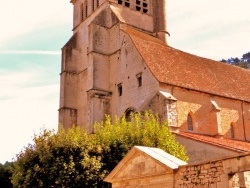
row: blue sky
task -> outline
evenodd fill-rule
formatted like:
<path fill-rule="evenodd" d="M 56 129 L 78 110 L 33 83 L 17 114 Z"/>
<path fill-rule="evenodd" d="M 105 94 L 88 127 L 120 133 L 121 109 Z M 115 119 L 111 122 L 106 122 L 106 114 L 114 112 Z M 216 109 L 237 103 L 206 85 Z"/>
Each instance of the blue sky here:
<path fill-rule="evenodd" d="M 31 142 L 34 133 L 39 133 L 42 128 L 53 129 L 57 130 L 58 122 L 59 90 L 59 78 L 61 57 L 60 50 L 72 34 L 72 6 L 68 0 L 38 0 L 34 1 L 28 0 L 19 0 L 5 1 L 1 0 L 0 15 L 0 82 L 1 86 L 0 93 L 0 163 L 11 160 L 17 153 Z M 169 44 L 174 47 L 197 55 L 218 60 L 225 58 L 240 56 L 250 51 L 250 12 L 249 10 L 250 4 L 249 0 L 202 0 L 167 0 L 168 18 L 168 25 L 171 36 L 169 40 Z"/>

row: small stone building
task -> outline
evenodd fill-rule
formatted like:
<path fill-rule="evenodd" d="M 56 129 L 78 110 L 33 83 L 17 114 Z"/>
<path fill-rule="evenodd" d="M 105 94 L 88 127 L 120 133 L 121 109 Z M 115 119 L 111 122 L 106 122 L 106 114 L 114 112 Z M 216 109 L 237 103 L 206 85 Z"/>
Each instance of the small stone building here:
<path fill-rule="evenodd" d="M 186 163 L 175 157 L 167 153 L 160 149 L 140 146 L 134 146 L 122 160 L 115 168 L 104 180 L 112 183 L 112 188 L 132 188 L 136 187 L 145 188 L 160 188 L 164 187 L 169 188 L 174 187 L 174 170 L 178 169 L 178 167 L 182 165 L 186 165 Z"/>
<path fill-rule="evenodd" d="M 250 188 L 250 182 L 249 174 L 250 169 L 250 153 L 238 155 L 237 156 L 203 162 L 204 163 L 198 162 L 195 164 L 190 165 L 170 155 L 159 149 L 146 147 L 136 146 L 130 150 L 126 156 L 122 160 L 105 179 L 105 181 L 112 183 L 112 188 L 151 188 L 194 188 Z"/>

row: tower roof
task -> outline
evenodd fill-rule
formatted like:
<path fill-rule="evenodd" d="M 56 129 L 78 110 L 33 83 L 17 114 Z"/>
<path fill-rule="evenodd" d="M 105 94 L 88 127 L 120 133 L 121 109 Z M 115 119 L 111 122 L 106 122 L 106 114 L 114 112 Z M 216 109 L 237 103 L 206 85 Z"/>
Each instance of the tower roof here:
<path fill-rule="evenodd" d="M 136 47 L 153 74 L 159 82 L 199 91 L 221 96 L 237 99 L 250 102 L 250 71 L 242 68 L 230 65 L 220 62 L 204 58 L 181 51 L 171 47 L 162 42 L 158 39 L 150 35 L 146 34 L 128 26 L 122 26 L 122 30 L 130 36 Z"/>

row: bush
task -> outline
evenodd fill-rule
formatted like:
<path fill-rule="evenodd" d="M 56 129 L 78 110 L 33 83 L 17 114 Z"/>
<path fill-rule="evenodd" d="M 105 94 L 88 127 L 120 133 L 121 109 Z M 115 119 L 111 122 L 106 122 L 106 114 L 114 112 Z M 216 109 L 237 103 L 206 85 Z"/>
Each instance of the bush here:
<path fill-rule="evenodd" d="M 109 116 L 107 116 L 105 121 L 95 125 L 95 134 L 87 134 L 81 127 L 73 127 L 67 131 L 61 130 L 57 133 L 51 131 L 45 130 L 39 135 L 34 135 L 34 144 L 28 146 L 17 156 L 17 160 L 14 165 L 14 170 L 12 180 L 13 185 L 17 188 L 58 187 L 74 188 L 83 187 L 110 187 L 110 185 L 102 181 L 105 176 L 113 169 L 128 151 L 135 145 L 154 147 L 160 148 L 181 159 L 186 161 L 188 159 L 184 147 L 178 144 L 174 137 L 171 133 L 166 123 L 160 124 L 156 115 L 146 112 L 144 116 L 140 114 L 132 114 L 130 123 L 123 118 L 116 118 L 113 125 Z"/>

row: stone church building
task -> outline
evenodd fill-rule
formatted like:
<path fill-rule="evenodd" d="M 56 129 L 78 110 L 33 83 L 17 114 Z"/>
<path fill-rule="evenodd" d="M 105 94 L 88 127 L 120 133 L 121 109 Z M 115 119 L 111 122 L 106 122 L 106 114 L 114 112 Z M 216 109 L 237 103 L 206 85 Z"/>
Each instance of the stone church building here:
<path fill-rule="evenodd" d="M 61 83 L 60 94 L 59 123 L 68 128 L 74 124 L 85 127 L 89 132 L 93 132 L 93 124 L 104 119 L 104 114 L 109 114 L 113 117 L 117 116 L 128 115 L 132 112 L 151 110 L 159 115 L 161 120 L 166 120 L 179 141 L 186 144 L 208 144 L 208 151 L 216 151 L 217 155 L 212 154 L 207 157 L 222 157 L 227 152 L 241 152 L 249 151 L 249 146 L 237 151 L 237 146 L 250 141 L 250 71 L 240 68 L 193 55 L 171 47 L 167 42 L 169 35 L 167 28 L 166 0 L 70 0 L 74 7 L 73 36 L 62 49 Z M 201 147 L 191 148 L 190 152 L 197 153 L 195 149 L 200 148 L 200 153 L 204 153 Z M 218 155 L 218 147 L 222 149 Z"/>

